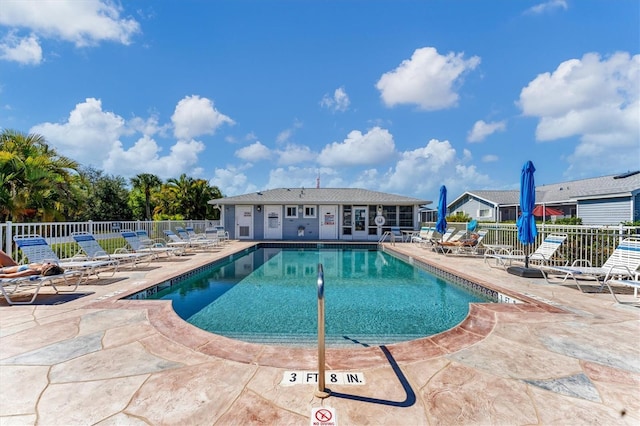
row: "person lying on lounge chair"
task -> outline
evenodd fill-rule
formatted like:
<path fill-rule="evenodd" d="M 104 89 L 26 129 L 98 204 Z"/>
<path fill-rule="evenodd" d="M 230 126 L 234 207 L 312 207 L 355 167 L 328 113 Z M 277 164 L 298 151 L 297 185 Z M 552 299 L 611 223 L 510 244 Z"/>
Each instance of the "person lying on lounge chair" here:
<path fill-rule="evenodd" d="M 472 247 L 478 244 L 479 234 L 473 232 L 470 237 L 471 238 L 461 239 L 456 241 L 450 242 L 437 242 L 437 245 L 441 246 L 450 247 L 458 247 L 462 246 L 467 247 Z"/>
<path fill-rule="evenodd" d="M 64 269 L 53 263 L 34 263 L 22 265 L 18 265 L 15 261 L 8 256 L 4 251 L 0 250 L 0 264 L 3 264 L 0 268 L 0 278 L 16 278 L 33 275 L 41 275 L 45 276 L 58 275 L 63 273 Z"/>

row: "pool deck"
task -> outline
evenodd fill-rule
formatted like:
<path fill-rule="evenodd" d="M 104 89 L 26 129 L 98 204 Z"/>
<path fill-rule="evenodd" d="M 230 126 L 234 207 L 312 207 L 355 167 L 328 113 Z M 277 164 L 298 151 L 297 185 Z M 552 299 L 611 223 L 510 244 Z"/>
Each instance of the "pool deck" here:
<path fill-rule="evenodd" d="M 468 318 L 456 328 L 436 336 L 383 347 L 326 350 L 327 370 L 341 377 L 364 377 L 364 383 L 327 385 L 333 394 L 324 400 L 315 396 L 316 384 L 287 384 L 285 377 L 317 369 L 317 349 L 285 348 L 245 343 L 210 334 L 193 327 L 176 316 L 167 301 L 123 300 L 119 298 L 247 247 L 253 243 L 234 241 L 221 251 L 166 258 L 136 269 L 123 269 L 111 277 L 90 280 L 73 295 L 56 295 L 51 288 L 44 288 L 34 305 L 10 306 L 0 301 L 0 425 L 310 425 L 312 414 L 321 407 L 329 408 L 337 425 L 421 425 L 452 424 L 543 425 L 640 424 L 640 307 L 616 304 L 608 292 L 581 293 L 572 283 L 549 285 L 544 280 L 517 277 L 478 258 L 443 256 L 409 243 L 399 243 L 388 248 L 529 301 L 524 304 L 473 304 Z M 623 299 L 634 300 L 634 295 L 623 291 Z"/>

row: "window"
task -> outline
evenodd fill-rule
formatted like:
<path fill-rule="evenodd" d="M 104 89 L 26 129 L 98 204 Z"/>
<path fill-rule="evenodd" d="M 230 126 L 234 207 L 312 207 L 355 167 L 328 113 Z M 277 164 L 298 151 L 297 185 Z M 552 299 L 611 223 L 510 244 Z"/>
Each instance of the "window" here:
<path fill-rule="evenodd" d="M 285 215 L 286 218 L 297 218 L 298 216 L 298 206 L 286 206 L 285 211 L 286 212 Z"/>
<path fill-rule="evenodd" d="M 316 216 L 316 207 L 314 206 L 304 206 L 304 218 L 315 218 Z"/>
<path fill-rule="evenodd" d="M 399 226 L 413 228 L 413 206 L 399 206 Z"/>
<path fill-rule="evenodd" d="M 482 209 L 478 210 L 478 217 L 481 218 L 487 218 L 491 217 L 492 214 L 490 209 Z"/>

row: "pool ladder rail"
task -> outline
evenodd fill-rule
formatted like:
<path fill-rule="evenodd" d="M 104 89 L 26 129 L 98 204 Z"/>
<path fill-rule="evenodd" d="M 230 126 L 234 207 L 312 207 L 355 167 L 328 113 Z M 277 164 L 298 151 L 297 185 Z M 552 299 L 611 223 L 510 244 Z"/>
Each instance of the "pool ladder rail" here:
<path fill-rule="evenodd" d="M 323 398 L 330 396 L 330 392 L 325 385 L 325 323 L 324 300 L 324 278 L 323 267 L 320 262 L 318 265 L 317 292 L 318 298 L 318 388 L 314 394 L 316 397 Z"/>

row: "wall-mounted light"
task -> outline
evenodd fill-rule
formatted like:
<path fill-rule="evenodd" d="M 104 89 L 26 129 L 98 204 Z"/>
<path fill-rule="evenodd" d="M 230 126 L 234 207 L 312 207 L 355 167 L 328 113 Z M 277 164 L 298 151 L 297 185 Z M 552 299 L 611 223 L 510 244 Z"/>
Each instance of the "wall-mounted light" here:
<path fill-rule="evenodd" d="M 262 207 L 261 205 L 257 205 L 256 210 L 258 211 L 256 212 L 261 212 L 262 208 Z"/>

